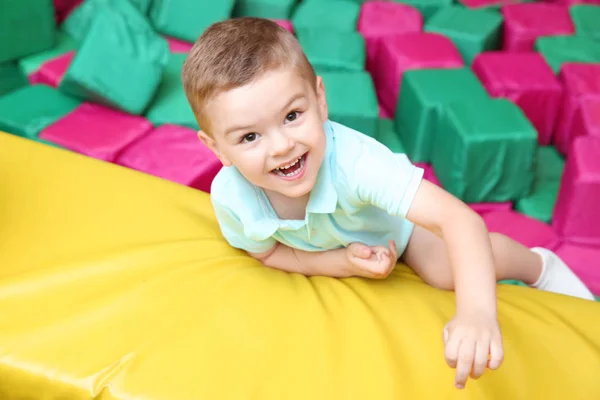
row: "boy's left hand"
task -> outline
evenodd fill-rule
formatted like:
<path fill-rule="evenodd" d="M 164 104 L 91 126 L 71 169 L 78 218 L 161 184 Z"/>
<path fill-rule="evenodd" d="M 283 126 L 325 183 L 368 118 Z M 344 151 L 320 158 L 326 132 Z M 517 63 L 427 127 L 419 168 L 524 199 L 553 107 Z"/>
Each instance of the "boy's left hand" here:
<path fill-rule="evenodd" d="M 478 379 L 484 372 L 486 368 L 495 369 L 499 368 L 503 360 L 503 349 L 501 332 L 495 315 L 485 312 L 473 312 L 469 313 L 458 314 L 444 327 L 445 358 L 449 366 L 456 369 L 455 386 L 460 389 L 464 388 L 469 375 L 474 379 Z"/>

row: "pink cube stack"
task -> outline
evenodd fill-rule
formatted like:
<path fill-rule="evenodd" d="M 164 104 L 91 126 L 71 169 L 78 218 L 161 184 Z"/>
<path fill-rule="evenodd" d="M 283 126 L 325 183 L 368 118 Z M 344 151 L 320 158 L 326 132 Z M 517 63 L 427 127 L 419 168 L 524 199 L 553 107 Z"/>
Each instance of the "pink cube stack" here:
<path fill-rule="evenodd" d="M 382 40 L 376 52 L 374 63 L 367 67 L 372 76 L 381 105 L 389 115 L 393 115 L 396 109 L 397 101 L 400 92 L 403 73 L 408 70 L 430 68 L 459 68 L 464 66 L 462 58 L 452 41 L 443 35 L 432 33 L 410 33 L 391 37 Z"/>
<path fill-rule="evenodd" d="M 502 97 L 510 99 L 519 106 L 538 131 L 538 142 L 543 145 L 550 144 L 562 98 L 562 87 L 552 71 L 541 55 L 537 53 L 484 52 L 478 55 L 473 62 L 472 69 L 482 82 L 489 94 L 493 97 Z"/>
<path fill-rule="evenodd" d="M 180 126 L 167 124 L 152 130 L 147 134 L 143 136 L 122 151 L 117 158 L 116 163 L 130 168 L 210 193 L 211 182 L 222 166 L 219 160 L 198 138 L 194 130 Z"/>
<path fill-rule="evenodd" d="M 482 216 L 489 231 L 503 234 L 507 236 L 529 248 L 534 247 L 540 247 L 553 248 L 559 243 L 559 237 L 549 225 L 519 213 L 512 211 L 495 211 L 486 213 Z"/>
<path fill-rule="evenodd" d="M 519 51 L 533 51 L 535 42 L 538 37 L 556 35 L 572 35 L 574 32 L 574 26 L 570 16 L 568 7 L 561 5 L 542 3 L 523 3 L 503 6 L 501 10 L 504 18 L 503 35 L 503 50 L 512 52 Z"/>

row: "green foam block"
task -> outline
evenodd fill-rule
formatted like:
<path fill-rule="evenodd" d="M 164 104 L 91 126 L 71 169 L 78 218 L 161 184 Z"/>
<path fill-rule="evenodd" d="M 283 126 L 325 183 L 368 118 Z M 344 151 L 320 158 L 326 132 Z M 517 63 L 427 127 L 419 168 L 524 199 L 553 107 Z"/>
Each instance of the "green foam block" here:
<path fill-rule="evenodd" d="M 297 7 L 292 17 L 292 22 L 295 30 L 308 29 L 324 29 L 345 32 L 352 32 L 357 30 L 357 26 L 360 9 L 360 3 L 350 0 L 303 0 Z"/>
<path fill-rule="evenodd" d="M 394 120 L 388 119 L 380 118 L 378 122 L 378 127 L 377 132 L 375 138 L 381 143 L 387 146 L 392 152 L 397 153 L 405 153 L 405 148 L 401 140 L 394 127 Z"/>
<path fill-rule="evenodd" d="M 212 24 L 229 18 L 233 10 L 234 0 L 215 0 L 209 1 L 187 0 L 171 1 L 173 0 L 154 0 L 150 12 L 150 18 L 156 30 L 166 35 L 190 42 L 195 42 L 202 33 Z"/>
<path fill-rule="evenodd" d="M 576 34 L 598 40 L 600 40 L 600 6 L 588 4 L 577 4 L 570 7 L 569 11 L 574 24 Z"/>
<path fill-rule="evenodd" d="M 61 82 L 59 89 L 64 92 L 90 101 L 104 104 L 137 115 L 143 113 L 153 97 L 161 81 L 163 72 L 170 55 L 168 45 L 165 39 L 156 34 L 145 20 L 133 21 L 116 9 L 109 7 L 104 7 L 95 15 L 88 33 Z"/>
<path fill-rule="evenodd" d="M 404 73 L 402 86 L 395 116 L 395 126 L 406 148 L 408 156 L 415 162 L 431 162 L 433 145 L 436 140 L 439 122 L 442 118 L 447 105 L 453 102 L 464 101 L 473 101 L 477 99 L 486 100 L 489 96 L 481 83 L 469 68 L 461 68 L 457 69 L 434 69 L 412 70 Z"/>
<path fill-rule="evenodd" d="M 495 50 L 499 48 L 503 17 L 498 13 L 486 10 L 470 9 L 459 6 L 452 6 L 441 9 L 434 14 L 425 25 L 424 30 L 428 32 L 433 32 L 442 34 L 452 40 L 461 54 L 464 60 L 467 64 L 471 64 L 476 55 L 483 51 Z"/>
<path fill-rule="evenodd" d="M 233 13 L 234 17 L 242 17 L 247 16 L 273 19 L 288 20 L 291 16 L 293 10 L 298 0 L 237 0 L 235 6 Z"/>
<path fill-rule="evenodd" d="M 74 110 L 80 103 L 79 101 L 70 97 L 64 95 L 55 89 L 45 85 L 33 85 L 16 90 L 4 96 L 0 97 L 0 130 L 31 139 L 36 139 L 41 131 Z"/>
<path fill-rule="evenodd" d="M 537 145 L 537 132 L 519 108 L 508 99 L 487 99 L 477 101 L 452 103 L 448 106 L 443 119 L 440 123 L 437 138 L 434 147 L 433 165 L 435 172 L 443 187 L 451 193 L 465 202 L 504 202 L 518 199 L 529 194 L 532 186 L 535 153 Z"/>
<path fill-rule="evenodd" d="M 27 76 L 39 69 L 43 63 L 52 59 L 60 56 L 70 51 L 76 50 L 77 44 L 69 35 L 62 31 L 56 31 L 56 37 L 55 46 L 47 50 L 24 57 L 19 60 L 19 66 Z"/>
<path fill-rule="evenodd" d="M 0 63 L 17 59 L 27 55 L 42 51 L 52 47 L 55 41 L 55 21 L 53 4 L 51 0 L 15 0 L 11 1 L 1 0 L 0 5 Z"/>
<path fill-rule="evenodd" d="M 541 53 L 544 58 L 555 73 L 559 73 L 562 64 L 568 62 L 572 63 L 576 62 L 581 63 L 600 63 L 600 42 L 583 36 L 551 36 L 549 37 L 541 37 L 536 40 L 535 45 L 535 50 Z"/>
<path fill-rule="evenodd" d="M 7 61 L 9 62 L 0 63 L 0 96 L 1 96 L 19 88 L 28 85 L 29 82 L 15 61 Z"/>
<path fill-rule="evenodd" d="M 414 7 L 419 10 L 422 16 L 424 21 L 429 20 L 435 13 L 441 9 L 451 6 L 454 2 L 451 0 L 394 0 L 395 2 L 409 5 Z"/>
<path fill-rule="evenodd" d="M 172 54 L 166 67 L 159 87 L 153 100 L 146 113 L 146 118 L 151 121 L 154 126 L 159 126 L 165 124 L 175 124 L 185 126 L 197 130 L 199 129 L 198 125 L 190 105 L 187 100 L 181 79 L 181 73 L 187 54 Z"/>
<path fill-rule="evenodd" d="M 357 32 L 341 32 L 318 29 L 312 30 L 303 29 L 296 30 L 297 38 L 313 67 L 322 71 L 334 71 L 338 70 L 355 71 L 361 71 L 365 69 L 366 55 L 366 50 L 364 38 Z"/>
<path fill-rule="evenodd" d="M 352 72 L 340 71 L 334 72 L 328 71 L 320 74 L 324 82 L 327 100 L 330 119 L 344 125 L 368 135 L 374 137 L 377 132 L 378 124 L 378 106 L 376 94 L 373 82 L 371 77 L 367 72 L 361 71 Z"/>
<path fill-rule="evenodd" d="M 129 0 L 143 15 L 147 15 L 150 9 L 151 3 L 152 5 L 153 0 Z"/>
<path fill-rule="evenodd" d="M 551 223 L 553 211 L 557 198 L 565 163 L 564 159 L 553 146 L 540 146 L 537 150 L 534 171 L 534 180 L 531 193 L 515 202 L 515 207 L 517 211 L 546 223 Z"/>
<path fill-rule="evenodd" d="M 132 1 L 122 0 L 86 0 L 79 6 L 72 11 L 62 25 L 62 29 L 72 38 L 78 43 L 83 42 L 96 16 L 104 10 L 109 9 L 112 14 L 121 14 L 124 20 L 128 21 L 131 25 L 138 26 L 148 24 L 144 16 Z"/>

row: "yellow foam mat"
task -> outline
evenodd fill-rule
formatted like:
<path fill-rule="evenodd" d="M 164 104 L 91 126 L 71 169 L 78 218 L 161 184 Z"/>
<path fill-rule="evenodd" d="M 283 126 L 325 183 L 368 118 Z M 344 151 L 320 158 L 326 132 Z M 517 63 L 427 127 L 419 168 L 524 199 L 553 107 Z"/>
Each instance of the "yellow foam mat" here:
<path fill-rule="evenodd" d="M 511 286 L 499 288 L 499 311 L 505 342 L 505 362 L 501 369 L 469 383 L 463 392 L 453 388 L 454 371 L 444 364 L 441 329 L 454 312 L 453 294 L 428 287 L 402 265 L 385 282 L 354 279 L 309 278 L 268 269 L 228 245 L 221 237 L 206 194 L 138 173 L 0 132 L 0 400 L 27 399 L 117 399 L 121 400 L 286 399 L 600 399 L 600 304 Z"/>

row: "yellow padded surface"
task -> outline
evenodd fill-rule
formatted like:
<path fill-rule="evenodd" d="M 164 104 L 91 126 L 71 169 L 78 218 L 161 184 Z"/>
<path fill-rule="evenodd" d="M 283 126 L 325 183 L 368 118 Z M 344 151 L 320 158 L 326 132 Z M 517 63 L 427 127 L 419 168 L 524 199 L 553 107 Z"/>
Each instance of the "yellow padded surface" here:
<path fill-rule="evenodd" d="M 206 194 L 102 162 L 0 133 L 0 400 L 27 399 L 176 400 L 201 399 L 293 399 L 600 399 L 600 304 L 511 286 L 499 288 L 499 311 L 505 342 L 505 362 L 501 369 L 469 383 L 463 392 L 453 388 L 454 371 L 444 363 L 441 331 L 454 312 L 453 294 L 428 287 L 402 265 L 386 280 L 310 278 L 268 269 L 228 245 L 221 237 Z"/>

